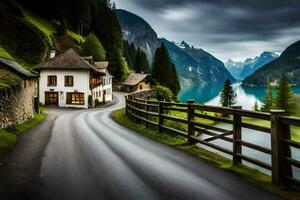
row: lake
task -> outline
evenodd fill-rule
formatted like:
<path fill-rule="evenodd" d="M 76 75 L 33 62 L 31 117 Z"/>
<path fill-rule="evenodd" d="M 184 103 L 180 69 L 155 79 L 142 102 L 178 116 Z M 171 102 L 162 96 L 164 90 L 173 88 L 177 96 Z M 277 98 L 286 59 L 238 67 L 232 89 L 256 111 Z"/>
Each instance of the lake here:
<path fill-rule="evenodd" d="M 194 99 L 198 102 L 207 104 L 208 105 L 219 105 L 219 94 L 223 86 L 219 85 L 220 86 L 210 86 L 202 88 L 194 86 L 188 89 L 181 91 L 178 97 L 182 102 L 186 102 L 189 99 Z M 264 98 L 265 92 L 265 88 L 263 87 L 257 88 L 243 87 L 240 82 L 232 85 L 235 90 L 237 94 L 237 105 L 241 105 L 243 109 L 252 110 L 256 101 L 260 105 Z M 249 129 L 243 128 L 242 131 L 242 137 L 245 141 L 265 147 L 270 148 L 271 146 L 271 139 L 269 134 L 265 134 L 261 132 Z M 271 156 L 267 154 L 245 147 L 243 147 L 242 150 L 244 155 L 260 160 L 267 163 L 271 164 Z M 232 150 L 232 143 L 230 143 L 219 139 L 211 142 L 212 143 L 221 146 L 230 150 Z M 270 175 L 270 171 L 247 162 L 242 161 L 244 164 L 250 167 L 258 170 L 266 174 Z M 231 157 L 221 152 L 201 144 L 196 144 L 203 148 L 216 153 L 223 156 L 231 159 Z M 292 149 L 292 157 L 297 160 L 300 160 L 300 150 Z M 219 123 L 215 126 L 228 130 L 232 130 L 232 125 Z M 300 179 L 300 169 L 293 168 L 293 172 L 296 178 Z M 300 94 L 300 87 L 292 87 L 295 94 Z M 204 134 L 198 136 L 202 139 L 204 139 L 211 137 Z"/>
<path fill-rule="evenodd" d="M 178 96 L 179 100 L 182 102 L 187 102 L 188 99 L 195 99 L 195 101 L 200 103 L 204 103 L 208 105 L 220 105 L 219 102 L 219 95 L 223 85 L 211 85 L 205 87 L 193 86 L 189 88 L 183 88 L 180 92 Z M 232 85 L 235 90 L 237 94 L 237 105 L 239 105 L 243 107 L 243 109 L 252 110 L 255 103 L 256 101 L 260 105 L 264 98 L 265 94 L 265 88 L 263 87 L 254 88 L 250 87 L 244 87 L 241 83 L 237 83 Z M 300 88 L 298 85 L 297 87 L 293 87 L 293 89 L 294 93 L 299 94 L 300 94 Z"/>

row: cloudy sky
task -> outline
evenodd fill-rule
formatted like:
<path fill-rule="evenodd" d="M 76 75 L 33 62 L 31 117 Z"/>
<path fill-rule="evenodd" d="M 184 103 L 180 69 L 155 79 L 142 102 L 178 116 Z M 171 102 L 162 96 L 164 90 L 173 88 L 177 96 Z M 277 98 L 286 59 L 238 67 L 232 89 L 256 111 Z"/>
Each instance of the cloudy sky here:
<path fill-rule="evenodd" d="M 249 57 L 253 57 L 264 51 L 274 51 L 281 52 L 290 44 L 300 39 L 300 0 L 111 0 L 116 3 L 117 8 L 124 9 L 134 13 L 145 19 L 154 29 L 157 33 L 159 37 L 164 37 L 172 41 L 180 41 L 184 40 L 192 45 L 200 47 L 224 61 L 230 58 L 237 60 L 242 60 Z"/>

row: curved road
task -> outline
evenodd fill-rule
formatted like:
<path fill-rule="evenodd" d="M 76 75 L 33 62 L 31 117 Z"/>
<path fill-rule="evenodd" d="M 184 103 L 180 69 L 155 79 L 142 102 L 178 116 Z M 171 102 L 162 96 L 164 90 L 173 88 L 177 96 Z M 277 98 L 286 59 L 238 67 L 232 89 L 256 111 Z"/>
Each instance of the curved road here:
<path fill-rule="evenodd" d="M 116 92 L 117 103 L 109 108 L 85 111 L 81 110 L 61 110 L 54 123 L 52 130 L 52 135 L 43 159 L 38 184 L 39 199 L 89 200 L 102 199 L 128 199 L 132 200 L 163 199 L 210 199 L 214 200 L 241 199 L 280 199 L 280 198 L 263 190 L 252 184 L 244 181 L 235 174 L 219 169 L 201 159 L 173 149 L 149 139 L 119 125 L 110 118 L 111 111 L 124 106 L 124 95 Z"/>

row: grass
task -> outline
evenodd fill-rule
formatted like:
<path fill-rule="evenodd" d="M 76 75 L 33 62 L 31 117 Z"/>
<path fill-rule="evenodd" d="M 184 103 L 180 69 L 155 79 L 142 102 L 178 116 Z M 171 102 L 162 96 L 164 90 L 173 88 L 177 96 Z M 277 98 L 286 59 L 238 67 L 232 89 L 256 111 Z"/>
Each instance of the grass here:
<path fill-rule="evenodd" d="M 79 44 L 81 44 L 85 42 L 85 37 L 82 36 L 72 31 L 67 31 L 67 34 Z"/>
<path fill-rule="evenodd" d="M 138 133 L 179 150 L 184 151 L 195 156 L 200 157 L 225 170 L 229 171 L 234 172 L 246 180 L 257 184 L 261 186 L 267 190 L 273 192 L 282 196 L 288 199 L 297 199 L 300 195 L 299 191 L 284 188 L 276 186 L 271 183 L 271 178 L 268 176 L 259 172 L 258 170 L 251 169 L 243 165 L 233 166 L 232 161 L 217 154 L 198 147 L 194 145 L 187 144 L 186 139 L 183 137 L 174 134 L 168 133 L 158 133 L 156 129 L 149 127 L 147 130 L 144 125 L 135 123 L 128 118 L 125 114 L 125 109 L 121 109 L 113 112 L 112 117 L 115 121 L 122 125 L 126 127 L 134 130 Z"/>
<path fill-rule="evenodd" d="M 21 81 L 21 78 L 15 74 L 9 71 L 0 69 L 0 88 L 5 88 L 13 86 L 17 84 Z"/>
<path fill-rule="evenodd" d="M 13 60 L 13 58 L 4 48 L 0 47 L 0 56 L 5 58 Z"/>
<path fill-rule="evenodd" d="M 0 129 L 0 160 L 2 159 L 5 154 L 5 153 L 9 152 L 17 140 L 17 139 L 20 134 L 33 127 L 42 121 L 45 117 L 45 115 L 43 114 L 36 114 L 33 118 L 21 124 L 17 125 L 13 128 L 5 129 L 7 130 Z"/>
<path fill-rule="evenodd" d="M 48 43 L 52 45 L 53 46 L 52 38 L 55 33 L 56 33 L 56 29 L 47 21 L 35 15 L 29 11 L 23 8 L 22 9 L 23 15 L 24 15 L 26 19 L 42 32 L 43 32 L 47 39 Z"/>

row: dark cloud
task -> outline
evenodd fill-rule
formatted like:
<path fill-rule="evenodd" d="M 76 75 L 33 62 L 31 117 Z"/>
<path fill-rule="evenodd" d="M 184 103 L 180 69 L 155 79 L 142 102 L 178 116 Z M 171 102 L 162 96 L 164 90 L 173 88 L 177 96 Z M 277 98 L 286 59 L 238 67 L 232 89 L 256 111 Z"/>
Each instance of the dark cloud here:
<path fill-rule="evenodd" d="M 151 25 L 158 28 L 161 33 L 176 39 L 181 38 L 197 44 L 204 44 L 205 46 L 212 47 L 223 44 L 223 45 L 252 42 L 260 42 L 266 46 L 266 51 L 269 46 L 273 50 L 281 48 L 289 42 L 299 40 L 300 28 L 300 0 L 153 0 L 149 1 L 141 0 L 116 0 L 117 4 L 133 12 L 139 12 L 147 18 Z M 280 41 L 281 38 L 281 45 L 272 43 Z M 178 33 L 175 36 L 174 32 Z"/>

